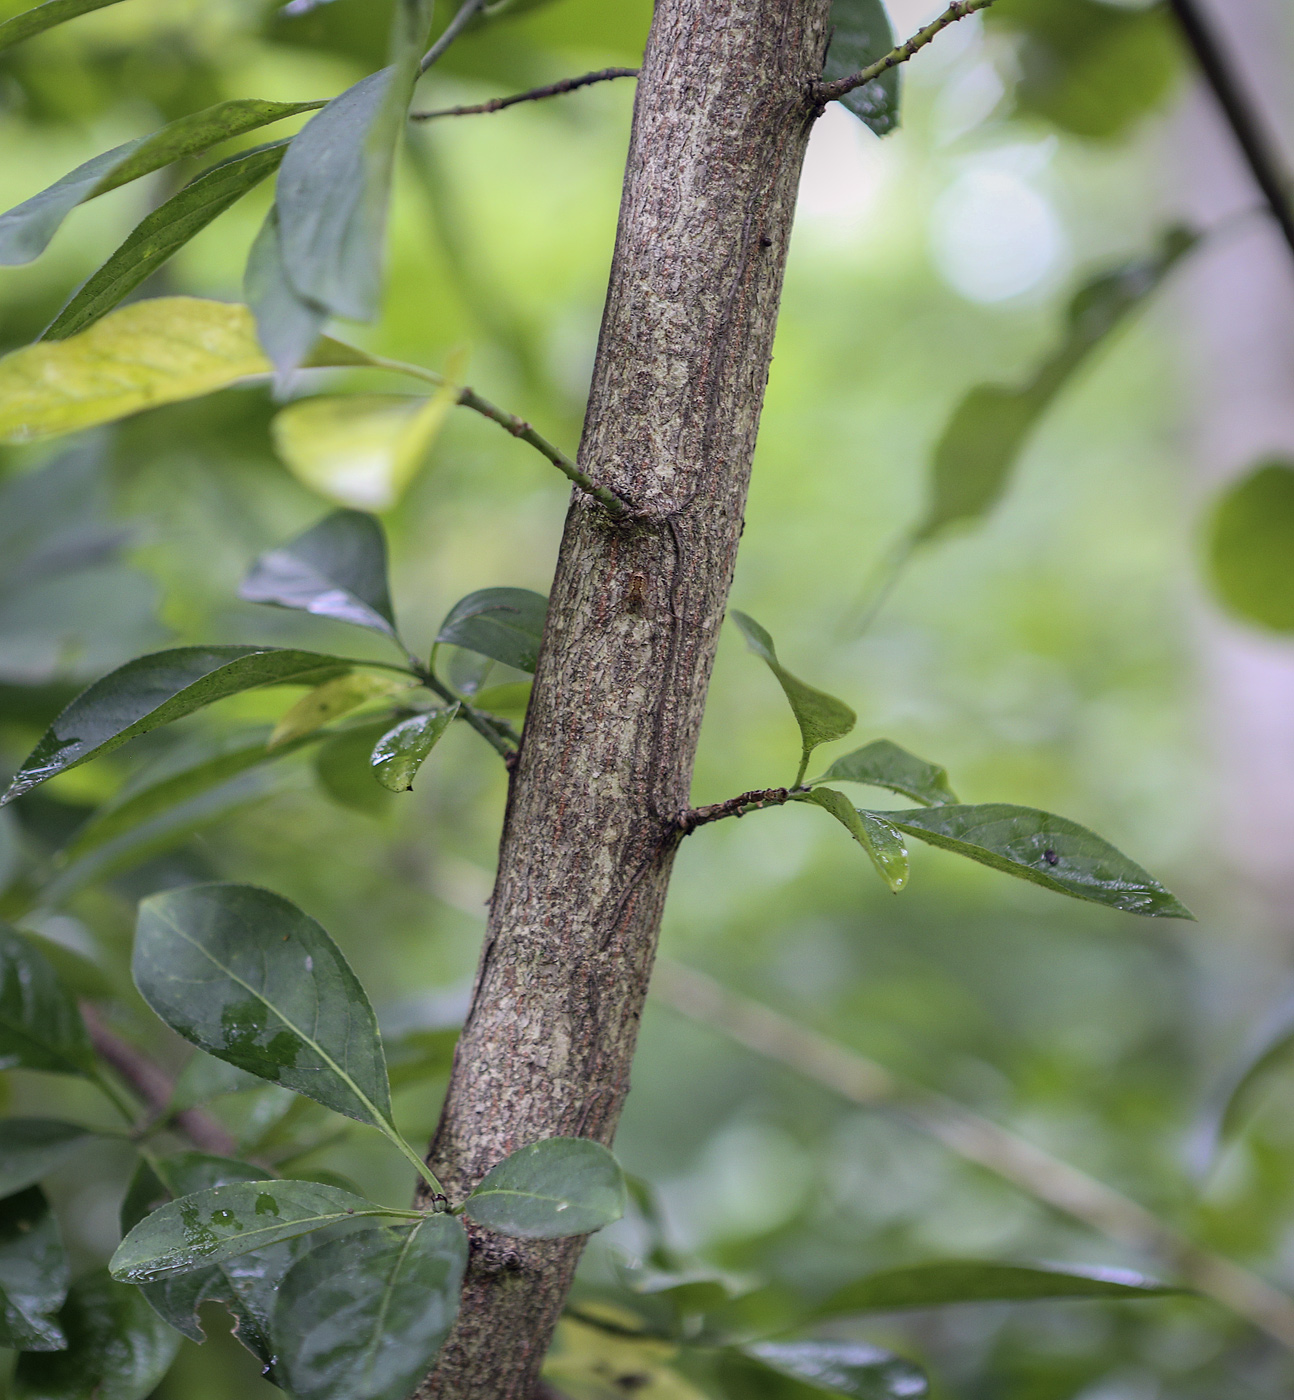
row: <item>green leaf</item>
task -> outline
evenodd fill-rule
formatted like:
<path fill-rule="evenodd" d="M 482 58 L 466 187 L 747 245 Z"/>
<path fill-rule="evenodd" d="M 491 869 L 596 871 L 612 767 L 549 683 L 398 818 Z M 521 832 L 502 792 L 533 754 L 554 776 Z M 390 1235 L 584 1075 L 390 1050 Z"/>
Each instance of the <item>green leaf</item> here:
<path fill-rule="evenodd" d="M 414 778 L 431 751 L 459 712 L 460 706 L 456 704 L 405 720 L 384 734 L 373 750 L 371 761 L 374 772 L 382 786 L 394 792 L 411 791 Z"/>
<path fill-rule="evenodd" d="M 243 281 L 244 295 L 255 321 L 256 336 L 277 373 L 277 387 L 281 393 L 290 385 L 292 373 L 305 362 L 328 320 L 328 312 L 299 295 L 289 280 L 284 264 L 277 209 L 272 206 L 250 250 Z"/>
<path fill-rule="evenodd" d="M 45 2 L 0 23 L 0 51 L 74 18 L 118 2 L 118 0 L 45 0 Z"/>
<path fill-rule="evenodd" d="M 44 250 L 68 213 L 76 206 L 185 157 L 201 153 L 222 142 L 299 113 L 319 107 L 319 103 L 278 103 L 253 98 L 225 101 L 174 121 L 154 134 L 127 143 L 93 158 L 38 194 L 0 216 L 0 265 L 16 265 L 30 262 Z"/>
<path fill-rule="evenodd" d="M 135 982 L 147 1002 L 169 1026 L 200 1049 L 241 1069 L 311 1098 L 335 1111 L 390 1132 L 390 1097 L 383 1053 L 372 1008 L 355 975 L 325 930 L 284 898 L 248 885 L 216 884 L 163 892 L 141 903 L 133 959 Z"/>
<path fill-rule="evenodd" d="M 935 1263 L 889 1270 L 856 1280 L 836 1292 L 814 1310 L 812 1321 L 861 1313 L 932 1307 L 961 1303 L 1094 1298 L 1131 1299 L 1162 1296 L 1184 1291 L 1124 1269 L 1083 1267 L 1027 1266 L 972 1260 Z"/>
<path fill-rule="evenodd" d="M 472 593 L 458 602 L 446 616 L 436 639 L 438 643 L 456 645 L 533 675 L 536 668 L 548 603 L 545 596 L 529 590 L 513 588 L 491 588 Z"/>
<path fill-rule="evenodd" d="M 315 684 L 349 670 L 353 663 L 331 656 L 298 650 L 247 646 L 183 647 L 135 659 L 91 685 L 58 716 L 13 779 L 0 804 L 9 802 L 51 777 L 111 751 L 129 739 L 186 716 L 218 700 L 253 688 L 281 684 Z"/>
<path fill-rule="evenodd" d="M 1294 463 L 1280 459 L 1265 462 L 1223 491 L 1213 508 L 1209 527 L 1208 560 L 1210 580 L 1221 602 L 1241 620 L 1278 632 L 1294 632 Z"/>
<path fill-rule="evenodd" d="M 1245 1117 L 1253 1109 L 1262 1089 L 1271 1076 L 1288 1067 L 1294 1045 L 1294 1002 L 1287 1001 L 1258 1033 L 1217 1091 L 1211 1094 L 1193 1136 L 1192 1152 L 1201 1171 L 1207 1169 L 1220 1143 L 1238 1132 Z"/>
<path fill-rule="evenodd" d="M 83 333 L 61 341 L 42 341 L 0 358 L 0 442 L 28 442 L 114 421 L 148 408 L 202 396 L 251 377 L 271 374 L 273 367 L 258 345 L 254 320 L 248 307 L 187 297 L 167 297 L 136 302 L 120 308 Z M 362 364 L 357 352 L 324 337 L 309 358 L 311 366 Z"/>
<path fill-rule="evenodd" d="M 460 1031 L 447 1028 L 409 1032 L 386 1045 L 390 1081 L 394 1090 L 425 1079 L 449 1074 Z"/>
<path fill-rule="evenodd" d="M 744 635 L 749 649 L 765 661 L 780 683 L 800 728 L 802 743 L 802 761 L 800 778 L 810 755 L 817 746 L 845 736 L 856 726 L 857 718 L 853 710 L 841 701 L 804 683 L 780 665 L 770 634 L 752 618 L 734 609 L 731 616 Z"/>
<path fill-rule="evenodd" d="M 291 404 L 277 415 L 270 428 L 277 453 L 299 481 L 327 499 L 364 510 L 387 510 L 397 504 L 422 466 L 461 392 L 455 383 L 447 383 L 429 398 L 405 395 L 361 394 L 307 398 Z"/>
<path fill-rule="evenodd" d="M 68 1340 L 68 1350 L 48 1353 L 23 1352 L 17 1360 L 10 1394 L 13 1400 L 146 1400 L 168 1371 L 180 1345 L 180 1336 L 155 1315 L 137 1290 L 113 1281 L 105 1271 L 98 1270 L 73 1282 L 58 1321 Z"/>
<path fill-rule="evenodd" d="M 835 760 L 825 773 L 810 782 L 810 786 L 830 781 L 850 781 L 891 790 L 927 806 L 936 806 L 959 802 L 950 785 L 946 769 L 921 759 L 888 740 L 881 739 Z"/>
<path fill-rule="evenodd" d="M 896 46 L 893 31 L 881 0 L 833 0 L 830 16 L 832 34 L 823 75 L 825 81 L 832 82 L 859 72 L 885 56 Z M 840 101 L 878 136 L 884 136 L 897 127 L 899 120 L 900 73 L 897 66 L 848 94 Z"/>
<path fill-rule="evenodd" d="M 929 1393 L 927 1378 L 917 1366 L 866 1342 L 813 1341 L 754 1343 L 738 1349 L 742 1356 L 779 1374 L 832 1394 L 855 1397 L 859 1400 L 918 1400 Z"/>
<path fill-rule="evenodd" d="M 40 1118 L 8 1118 L 0 1121 L 0 1197 L 5 1197 L 37 1183 L 61 1165 L 97 1135 L 91 1130 L 72 1123 Z"/>
<path fill-rule="evenodd" d="M 284 142 L 237 154 L 202 174 L 143 219 L 111 257 L 81 287 L 41 337 L 43 341 L 61 341 L 81 333 L 96 324 L 206 226 L 278 169 L 287 148 Z"/>
<path fill-rule="evenodd" d="M 396 631 L 388 580 L 387 546 L 383 529 L 376 517 L 357 511 L 339 509 L 291 541 L 260 556 L 240 588 L 239 596 L 246 601 L 298 610 L 376 630 L 394 638 Z"/>
<path fill-rule="evenodd" d="M 114 1279 L 133 1284 L 146 1284 L 224 1261 L 329 1226 L 357 1219 L 385 1220 L 414 1214 L 390 1210 L 344 1190 L 312 1182 L 269 1180 L 257 1182 L 235 1182 L 196 1192 L 163 1205 L 131 1229 L 113 1256 L 110 1267 Z"/>
<path fill-rule="evenodd" d="M 531 1144 L 514 1152 L 493 1168 L 470 1195 L 463 1209 L 472 1220 L 494 1231 L 523 1238 L 552 1239 L 591 1233 L 622 1218 L 628 1197 L 623 1174 L 613 1154 L 600 1144 L 587 1139 L 555 1137 Z"/>
<path fill-rule="evenodd" d="M 373 749 L 391 728 L 388 717 L 343 730 L 327 740 L 319 749 L 314 764 L 316 778 L 327 795 L 341 806 L 378 818 L 387 812 L 393 799 L 390 791 L 380 783 L 372 765 Z"/>
<path fill-rule="evenodd" d="M 1005 804 L 955 805 L 880 814 L 897 828 L 924 841 L 1054 891 L 1143 916 L 1193 919 L 1193 915 L 1159 882 L 1099 836 L 1069 820 L 1042 811 Z"/>
<path fill-rule="evenodd" d="M 856 809 L 843 794 L 828 788 L 817 788 L 800 799 L 820 806 L 840 822 L 869 855 L 877 871 L 893 893 L 898 893 L 906 886 L 909 876 L 909 861 L 907 849 L 898 830 L 882 816 Z"/>
<path fill-rule="evenodd" d="M 294 1264 L 283 1280 L 274 1313 L 273 1336 L 285 1389 L 297 1400 L 405 1400 L 429 1371 L 456 1318 L 467 1259 L 467 1236 L 459 1220 L 441 1213 L 407 1226 L 376 1229 L 319 1245 Z"/>
<path fill-rule="evenodd" d="M 42 1191 L 32 1187 L 0 1201 L 0 1347 L 33 1352 L 55 1351 L 66 1347 L 67 1339 L 55 1318 L 68 1292 L 69 1271 L 56 1220 Z"/>
<path fill-rule="evenodd" d="M 275 727 L 269 741 L 269 749 L 275 750 L 313 733 L 327 724 L 377 699 L 389 698 L 400 691 L 411 689 L 411 682 L 389 674 L 374 675 L 370 673 L 354 672 L 323 683 L 298 701 L 286 712 Z"/>
<path fill-rule="evenodd" d="M 63 989 L 46 957 L 30 942 L 5 926 L 0 924 L 0 1069 L 24 1068 L 92 1077 L 97 1064 L 80 1014 L 71 996 Z"/>
<path fill-rule="evenodd" d="M 1090 280 L 1072 299 L 1065 336 L 1027 383 L 1018 388 L 982 384 L 971 390 L 952 415 L 934 451 L 929 502 L 926 515 L 913 536 L 916 543 L 929 540 L 954 523 L 982 517 L 1003 497 L 1017 459 L 1048 409 L 1098 347 L 1151 295 L 1181 258 L 1198 244 L 1197 236 L 1175 228 L 1164 235 L 1160 249 L 1150 257 L 1135 261 Z"/>

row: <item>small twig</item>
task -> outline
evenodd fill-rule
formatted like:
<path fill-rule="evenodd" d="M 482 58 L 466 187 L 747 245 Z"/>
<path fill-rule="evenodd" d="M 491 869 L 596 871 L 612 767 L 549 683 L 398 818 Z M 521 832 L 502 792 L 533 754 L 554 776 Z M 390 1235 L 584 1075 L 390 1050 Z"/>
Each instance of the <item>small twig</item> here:
<path fill-rule="evenodd" d="M 637 77 L 640 70 L 636 68 L 612 67 L 563 80 L 503 98 L 495 98 L 483 103 L 410 113 L 410 121 L 427 121 L 445 117 L 454 117 L 494 113 L 519 104 L 566 94 L 594 84 L 626 77 Z"/>
<path fill-rule="evenodd" d="M 172 1099 L 173 1083 L 169 1075 L 158 1065 L 108 1028 L 93 1005 L 83 1000 L 80 1007 L 93 1047 L 102 1059 L 136 1092 L 147 1107 L 156 1115 L 165 1113 Z M 216 1155 L 229 1157 L 237 1155 L 237 1141 L 217 1120 L 198 1108 L 189 1108 L 173 1115 L 175 1122 L 198 1148 Z"/>
<path fill-rule="evenodd" d="M 784 787 L 759 790 L 752 790 L 722 802 L 684 811 L 677 819 L 676 826 L 678 833 L 685 836 L 702 826 L 730 817 L 740 817 L 749 812 L 776 805 L 783 805 L 793 798 L 796 790 Z"/>
<path fill-rule="evenodd" d="M 716 1028 L 753 1052 L 780 1063 L 860 1106 L 888 1108 L 959 1156 L 989 1170 L 1031 1196 L 1125 1246 L 1151 1252 L 1176 1269 L 1195 1288 L 1294 1352 L 1294 1299 L 1247 1269 L 1198 1245 L 1138 1203 L 945 1096 L 898 1075 L 761 1004 L 734 993 L 707 976 L 668 960 L 657 960 L 651 993 L 687 1017 Z"/>
<path fill-rule="evenodd" d="M 1221 107 L 1254 177 L 1290 249 L 1294 253 L 1294 212 L 1290 200 L 1290 181 L 1277 152 L 1276 144 L 1263 122 L 1241 80 L 1231 65 L 1195 0 L 1169 0 L 1170 6 L 1203 74 Z"/>
<path fill-rule="evenodd" d="M 831 82 L 815 85 L 814 96 L 821 105 L 838 99 L 876 79 L 891 69 L 909 60 L 946 28 L 956 22 L 990 6 L 994 0 L 954 0 L 946 11 L 903 43 L 875 62 L 859 72 Z"/>
<path fill-rule="evenodd" d="M 463 30 L 484 6 L 487 0 L 463 0 L 461 7 L 441 35 L 424 56 L 419 66 L 419 74 L 425 74 L 447 50 Z"/>

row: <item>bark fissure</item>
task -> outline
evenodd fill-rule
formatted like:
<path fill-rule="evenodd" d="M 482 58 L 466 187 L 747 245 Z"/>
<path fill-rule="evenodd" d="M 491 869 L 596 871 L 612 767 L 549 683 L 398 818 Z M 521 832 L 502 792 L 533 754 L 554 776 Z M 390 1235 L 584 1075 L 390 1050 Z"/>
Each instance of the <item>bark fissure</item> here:
<path fill-rule="evenodd" d="M 682 812 L 687 810 L 693 757 L 713 658 L 731 580 L 771 350 L 799 172 L 813 116 L 830 0 L 658 0 L 638 87 L 617 241 L 579 461 L 583 470 L 636 507 L 631 517 L 614 519 L 587 497 L 575 496 L 567 517 L 527 723 L 512 777 L 490 918 L 473 996 L 429 1162 L 451 1196 L 460 1199 L 504 1155 L 531 1140 L 568 1133 L 610 1142 L 622 1107 Z M 475 1230 L 459 1321 L 422 1396 L 441 1400 L 529 1400 L 583 1241 L 522 1242 Z"/>

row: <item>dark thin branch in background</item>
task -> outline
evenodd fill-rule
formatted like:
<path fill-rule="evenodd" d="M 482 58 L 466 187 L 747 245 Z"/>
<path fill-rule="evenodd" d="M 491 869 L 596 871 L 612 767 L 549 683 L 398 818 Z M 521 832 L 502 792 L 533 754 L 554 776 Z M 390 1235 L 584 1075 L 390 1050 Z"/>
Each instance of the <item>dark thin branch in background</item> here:
<path fill-rule="evenodd" d="M 1242 82 L 1221 49 L 1217 36 L 1204 18 L 1197 0 L 1169 0 L 1169 4 L 1202 72 L 1219 103 L 1290 249 L 1294 253 L 1294 214 L 1290 200 L 1290 182 L 1274 140 L 1264 124 Z"/>
<path fill-rule="evenodd" d="M 484 103 L 420 112 L 410 112 L 410 121 L 426 121 L 439 118 L 493 113 L 523 103 L 563 95 L 594 84 L 617 79 L 638 76 L 639 69 L 614 67 L 601 70 L 533 89 L 507 97 L 492 99 Z"/>

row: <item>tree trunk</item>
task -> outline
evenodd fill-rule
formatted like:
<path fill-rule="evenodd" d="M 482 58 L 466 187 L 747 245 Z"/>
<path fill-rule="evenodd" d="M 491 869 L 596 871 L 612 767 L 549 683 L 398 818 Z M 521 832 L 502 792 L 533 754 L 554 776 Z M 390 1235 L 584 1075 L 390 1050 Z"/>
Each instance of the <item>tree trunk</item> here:
<path fill-rule="evenodd" d="M 628 1076 L 716 646 L 730 584 L 771 351 L 799 172 L 815 112 L 811 89 L 822 68 L 830 0 L 658 0 L 639 84 L 616 248 L 581 452 L 583 468 L 634 504 L 635 518 L 619 522 L 578 494 L 568 514 L 535 685 L 505 820 L 497 880 L 472 1003 L 429 1161 L 453 1199 L 459 1199 L 502 1157 L 531 1140 L 575 1134 L 610 1143 L 628 1087 Z M 524 1243 L 476 1230 L 459 1322 L 421 1396 L 443 1400 L 530 1400 L 583 1241 Z"/>

